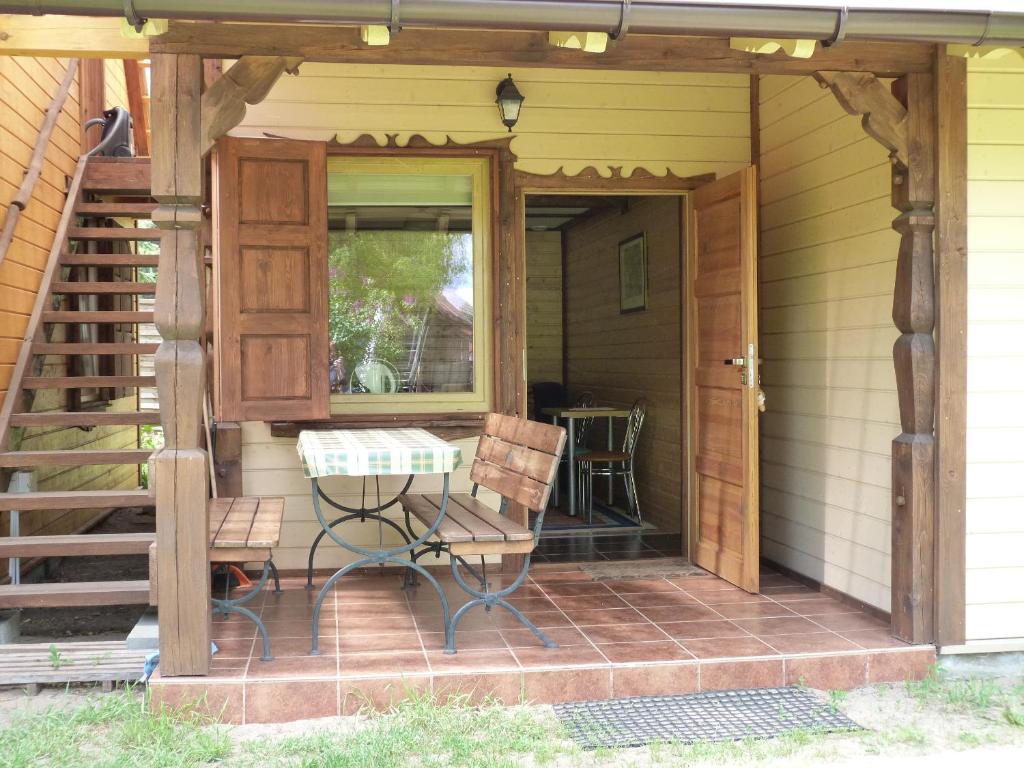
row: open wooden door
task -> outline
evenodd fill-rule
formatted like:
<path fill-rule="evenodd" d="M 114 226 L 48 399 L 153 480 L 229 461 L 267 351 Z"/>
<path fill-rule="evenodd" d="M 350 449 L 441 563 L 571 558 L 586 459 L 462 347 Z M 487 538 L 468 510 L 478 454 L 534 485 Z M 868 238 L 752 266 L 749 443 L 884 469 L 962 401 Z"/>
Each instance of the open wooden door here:
<path fill-rule="evenodd" d="M 756 170 L 751 167 L 699 188 L 691 195 L 692 207 L 689 270 L 689 379 L 691 511 L 690 550 L 696 564 L 749 591 L 759 590 L 758 417 L 759 382 L 757 353 L 756 210 Z"/>

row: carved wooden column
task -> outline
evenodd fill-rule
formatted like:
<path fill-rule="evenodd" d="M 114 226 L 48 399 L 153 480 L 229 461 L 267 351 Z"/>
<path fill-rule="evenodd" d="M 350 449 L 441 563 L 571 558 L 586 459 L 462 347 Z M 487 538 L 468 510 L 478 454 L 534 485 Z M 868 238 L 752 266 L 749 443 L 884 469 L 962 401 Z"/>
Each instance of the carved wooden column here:
<path fill-rule="evenodd" d="M 152 218 L 162 230 L 154 321 L 163 339 L 156 354 L 155 367 L 166 447 L 154 457 L 157 517 L 157 554 L 161 671 L 164 676 L 208 674 L 210 655 L 210 631 L 207 500 L 208 492 L 207 456 L 201 442 L 201 411 L 206 388 L 205 353 L 200 341 L 205 319 L 204 273 L 197 232 L 203 195 L 200 100 L 203 69 L 199 55 L 155 54 L 152 59 L 152 192 L 159 205 Z"/>
<path fill-rule="evenodd" d="M 901 333 L 893 348 L 902 432 L 893 442 L 892 489 L 893 498 L 892 571 L 893 593 L 897 599 L 891 609 L 894 635 L 911 642 L 931 642 L 934 638 L 934 622 L 935 438 L 934 434 L 936 362 L 934 335 L 935 321 L 934 247 L 935 205 L 934 145 L 935 107 L 933 80 L 930 74 L 909 74 L 894 83 L 893 92 L 906 109 L 907 167 L 893 166 L 892 203 L 901 213 L 892 226 L 901 235 L 893 307 L 893 321 Z"/>

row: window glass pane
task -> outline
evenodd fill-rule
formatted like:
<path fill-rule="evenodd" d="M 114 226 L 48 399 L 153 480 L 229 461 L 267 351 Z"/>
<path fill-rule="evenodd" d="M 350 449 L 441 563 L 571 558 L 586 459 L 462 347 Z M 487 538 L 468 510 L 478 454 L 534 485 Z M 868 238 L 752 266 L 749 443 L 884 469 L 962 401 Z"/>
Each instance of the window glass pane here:
<path fill-rule="evenodd" d="M 329 226 L 329 290 L 330 380 L 332 393 L 354 396 L 411 393 L 463 393 L 474 392 L 474 256 L 472 222 L 472 175 L 387 174 L 330 172 L 328 176 Z"/>

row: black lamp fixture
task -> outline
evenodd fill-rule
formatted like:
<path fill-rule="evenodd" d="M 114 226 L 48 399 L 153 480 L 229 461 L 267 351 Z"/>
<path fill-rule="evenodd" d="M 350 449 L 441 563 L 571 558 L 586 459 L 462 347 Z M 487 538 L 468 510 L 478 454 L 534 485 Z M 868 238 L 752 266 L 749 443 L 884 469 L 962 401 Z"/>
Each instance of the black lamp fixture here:
<path fill-rule="evenodd" d="M 511 132 L 518 120 L 524 98 L 513 81 L 511 72 L 508 77 L 502 80 L 496 88 L 496 102 L 499 107 L 502 122 Z"/>

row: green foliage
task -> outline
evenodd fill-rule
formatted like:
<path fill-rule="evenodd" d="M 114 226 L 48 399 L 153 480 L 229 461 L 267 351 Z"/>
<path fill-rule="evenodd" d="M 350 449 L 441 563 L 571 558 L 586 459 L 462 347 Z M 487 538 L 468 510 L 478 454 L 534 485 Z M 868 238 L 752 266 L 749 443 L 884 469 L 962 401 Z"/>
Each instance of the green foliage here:
<path fill-rule="evenodd" d="M 402 370 L 407 368 L 410 344 L 421 328 L 426 315 L 443 289 L 456 283 L 472 268 L 461 247 L 466 235 L 417 231 L 368 231 L 356 233 L 331 232 L 329 239 L 329 329 L 332 362 L 340 358 L 347 374 L 367 356 L 385 360 Z"/>
<path fill-rule="evenodd" d="M 140 448 L 155 451 L 163 447 L 164 443 L 163 431 L 161 426 L 157 425 L 142 425 L 139 430 L 139 444 Z M 148 463 L 143 462 L 141 465 L 141 470 L 140 475 L 142 487 L 149 488 L 148 468 Z"/>
<path fill-rule="evenodd" d="M 66 659 L 56 645 L 50 644 L 48 648 L 49 659 L 51 666 L 54 670 L 58 670 L 62 667 L 74 663 L 70 660 Z"/>

